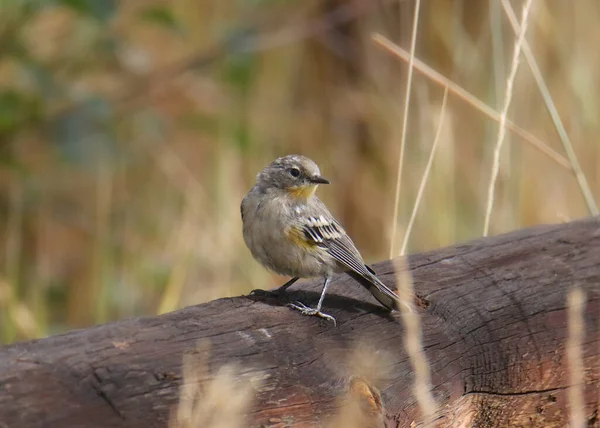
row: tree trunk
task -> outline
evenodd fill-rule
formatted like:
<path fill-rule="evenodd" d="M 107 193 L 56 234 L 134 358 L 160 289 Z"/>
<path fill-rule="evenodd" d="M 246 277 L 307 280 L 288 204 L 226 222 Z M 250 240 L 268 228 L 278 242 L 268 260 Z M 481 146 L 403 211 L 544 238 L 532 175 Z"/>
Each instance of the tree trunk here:
<path fill-rule="evenodd" d="M 337 318 L 337 325 L 315 317 L 305 317 L 270 296 L 260 295 L 221 299 L 160 316 L 131 319 L 39 340 L 0 347 L 0 427 L 141 427 L 165 427 L 179 400 L 184 352 L 191 354 L 185 371 L 188 382 L 196 380 L 203 411 L 234 417 L 237 410 L 245 412 L 243 427 L 325 426 L 345 411 L 341 399 L 358 396 L 360 406 L 370 418 L 369 426 L 415 427 L 422 417 L 413 394 L 413 368 L 404 347 L 402 316 L 382 309 L 365 290 L 346 275 L 334 278 L 323 309 Z M 600 427 L 600 218 L 593 218 L 561 225 L 537 227 L 408 257 L 423 333 L 422 338 L 438 410 L 437 424 L 444 427 L 485 427 L 506 426 L 565 427 L 574 411 L 568 404 L 570 367 L 577 367 L 567 356 L 568 327 L 567 294 L 576 286 L 585 291 L 584 334 L 580 348 L 583 358 L 583 415 L 588 426 Z M 316 305 L 322 281 L 297 282 L 284 298 Z M 396 283 L 392 261 L 373 266 L 382 280 L 389 285 Z M 210 402 L 217 390 L 206 386 L 218 371 L 225 405 Z M 227 391 L 226 376 L 220 368 L 230 362 L 238 367 L 234 388 Z M 235 401 L 249 384 L 253 401 L 244 407 L 242 399 Z M 198 426 L 216 428 L 214 421 Z"/>

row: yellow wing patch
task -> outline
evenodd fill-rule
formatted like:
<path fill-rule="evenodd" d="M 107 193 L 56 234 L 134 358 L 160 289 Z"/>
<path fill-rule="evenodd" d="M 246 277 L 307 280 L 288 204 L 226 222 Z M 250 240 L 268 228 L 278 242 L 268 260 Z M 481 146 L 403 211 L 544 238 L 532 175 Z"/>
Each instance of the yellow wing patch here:
<path fill-rule="evenodd" d="M 308 240 L 303 230 L 294 226 L 290 226 L 285 229 L 285 233 L 288 239 L 289 239 L 297 245 L 303 248 L 310 250 L 315 250 L 318 248 L 316 242 L 312 241 L 313 240 Z"/>

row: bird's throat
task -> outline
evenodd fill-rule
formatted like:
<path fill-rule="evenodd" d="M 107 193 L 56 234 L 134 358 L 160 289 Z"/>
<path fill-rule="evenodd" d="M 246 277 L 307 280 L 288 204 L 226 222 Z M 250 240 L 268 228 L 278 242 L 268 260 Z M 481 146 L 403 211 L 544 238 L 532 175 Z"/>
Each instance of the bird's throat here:
<path fill-rule="evenodd" d="M 305 200 L 313 196 L 318 186 L 313 184 L 312 185 L 300 186 L 288 189 L 288 193 L 292 196 L 298 199 Z"/>

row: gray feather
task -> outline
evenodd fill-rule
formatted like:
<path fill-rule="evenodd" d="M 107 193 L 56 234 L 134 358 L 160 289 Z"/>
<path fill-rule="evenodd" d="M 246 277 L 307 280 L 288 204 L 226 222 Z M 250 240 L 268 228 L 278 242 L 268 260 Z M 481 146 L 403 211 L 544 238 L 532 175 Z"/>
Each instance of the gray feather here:
<path fill-rule="evenodd" d="M 323 249 L 350 272 L 347 272 L 369 291 L 383 305 L 390 309 L 397 309 L 398 297 L 393 291 L 379 280 L 371 269 L 366 266 L 357 248 L 339 223 L 333 218 L 324 205 L 315 197 L 315 203 L 320 204 L 315 210 L 321 215 L 309 216 L 303 219 L 303 228 L 306 238 L 314 242 Z"/>

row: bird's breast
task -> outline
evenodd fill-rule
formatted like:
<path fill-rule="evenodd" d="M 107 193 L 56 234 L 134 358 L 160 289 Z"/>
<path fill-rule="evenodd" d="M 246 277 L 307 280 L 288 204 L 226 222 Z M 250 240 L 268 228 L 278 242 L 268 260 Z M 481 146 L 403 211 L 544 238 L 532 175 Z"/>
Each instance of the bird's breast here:
<path fill-rule="evenodd" d="M 299 215 L 301 215 L 304 209 L 302 205 L 286 203 L 275 198 L 269 198 L 259 202 L 255 201 L 243 207 L 244 239 L 254 258 L 270 270 L 283 275 L 304 277 L 323 276 L 330 270 L 325 261 L 327 254 L 313 242 L 308 242 L 303 231 L 294 226 Z"/>

